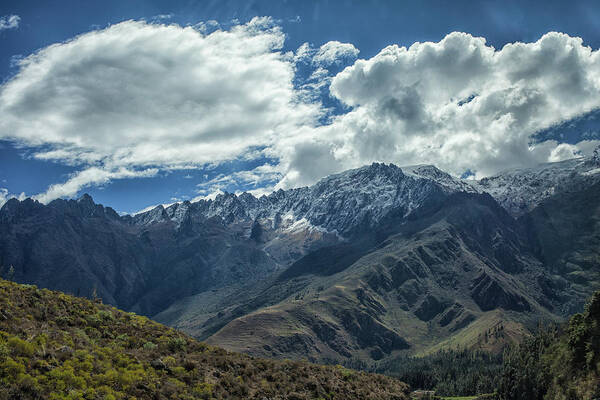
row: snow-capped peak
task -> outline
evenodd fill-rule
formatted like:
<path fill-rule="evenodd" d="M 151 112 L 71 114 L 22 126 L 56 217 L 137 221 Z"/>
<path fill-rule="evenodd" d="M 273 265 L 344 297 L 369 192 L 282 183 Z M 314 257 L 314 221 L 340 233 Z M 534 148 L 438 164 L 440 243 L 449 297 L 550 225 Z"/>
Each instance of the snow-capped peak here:
<path fill-rule="evenodd" d="M 205 219 L 218 216 L 227 224 L 238 223 L 252 223 L 256 221 L 275 230 L 293 227 L 335 233 L 343 236 L 359 226 L 374 226 L 393 210 L 397 214 L 407 215 L 421 206 L 432 196 L 459 192 L 476 193 L 488 193 L 514 216 L 518 216 L 531 209 L 569 182 L 574 175 L 591 179 L 600 178 L 600 147 L 591 157 L 574 159 L 561 162 L 544 164 L 531 168 L 510 170 L 494 176 L 475 181 L 459 179 L 431 165 L 419 165 L 400 168 L 392 164 L 377 163 L 325 177 L 312 186 L 278 191 L 258 198 L 248 193 L 237 195 L 223 192 L 212 199 L 205 199 L 194 202 L 175 203 L 166 207 L 159 206 L 147 212 L 134 215 L 133 223 L 145 225 L 169 221 L 180 227 L 186 218 Z"/>
<path fill-rule="evenodd" d="M 534 167 L 508 170 L 496 175 L 472 182 L 473 187 L 479 191 L 488 193 L 493 197 L 510 213 L 514 216 L 519 216 L 539 205 L 543 200 L 572 185 L 594 182 L 600 175 L 596 173 L 600 167 L 600 145 L 591 157 L 581 157 L 559 162 L 541 164 Z"/>
<path fill-rule="evenodd" d="M 465 192 L 472 193 L 478 191 L 467 181 L 462 179 L 456 178 L 432 165 L 420 164 L 422 165 L 409 166 L 401 167 L 404 173 L 418 177 L 435 181 L 448 191 L 453 192 Z"/>
<path fill-rule="evenodd" d="M 413 173 L 405 174 L 402 169 L 392 164 L 375 163 L 368 166 L 350 170 L 323 178 L 313 186 L 287 190 L 280 190 L 259 199 L 248 193 L 237 195 L 228 193 L 220 194 L 213 200 L 202 200 L 193 203 L 187 202 L 174 204 L 164 209 L 160 207 L 134 217 L 134 223 L 143 224 L 171 221 L 179 226 L 189 216 L 208 218 L 215 216 L 221 217 L 225 223 L 229 224 L 238 222 L 258 220 L 269 223 L 272 229 L 278 229 L 285 216 L 293 216 L 293 221 L 286 221 L 285 226 L 305 227 L 343 234 L 347 233 L 361 224 L 374 225 L 392 210 L 408 214 L 417 208 L 433 194 L 459 190 L 461 185 L 448 175 L 438 170 L 443 182 L 438 183 L 433 179 Z"/>

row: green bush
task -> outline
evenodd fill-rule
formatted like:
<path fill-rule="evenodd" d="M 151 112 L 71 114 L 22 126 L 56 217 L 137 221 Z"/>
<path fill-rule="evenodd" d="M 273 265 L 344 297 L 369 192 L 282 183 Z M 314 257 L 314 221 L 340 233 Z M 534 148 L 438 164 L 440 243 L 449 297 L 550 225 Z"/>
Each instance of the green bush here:
<path fill-rule="evenodd" d="M 168 347 L 169 351 L 174 352 L 181 352 L 186 350 L 187 343 L 185 339 L 181 338 L 170 338 L 168 341 Z"/>
<path fill-rule="evenodd" d="M 156 349 L 158 346 L 152 342 L 150 341 L 144 343 L 143 348 L 146 350 L 151 350 L 149 351 Z"/>
<path fill-rule="evenodd" d="M 13 354 L 19 356 L 30 357 L 34 355 L 35 351 L 35 345 L 31 343 L 21 339 L 17 337 L 11 337 L 8 341 L 8 346 L 11 350 Z"/>

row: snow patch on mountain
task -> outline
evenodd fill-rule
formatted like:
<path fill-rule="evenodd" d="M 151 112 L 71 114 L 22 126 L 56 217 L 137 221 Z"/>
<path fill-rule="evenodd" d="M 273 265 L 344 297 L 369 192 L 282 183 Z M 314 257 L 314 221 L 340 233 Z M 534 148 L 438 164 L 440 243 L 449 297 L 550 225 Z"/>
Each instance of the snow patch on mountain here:
<path fill-rule="evenodd" d="M 405 174 L 421 178 L 432 180 L 441 185 L 446 191 L 451 193 L 456 192 L 462 192 L 473 193 L 477 192 L 477 189 L 467 181 L 462 179 L 456 178 L 432 165 L 417 165 L 413 166 L 408 166 L 400 167 Z"/>
<path fill-rule="evenodd" d="M 502 172 L 497 175 L 472 182 L 473 187 L 480 192 L 488 193 L 493 197 L 512 215 L 517 217 L 533 209 L 545 199 L 577 182 L 582 178 L 592 180 L 586 184 L 594 183 L 598 177 L 597 173 L 600 169 L 600 158 L 597 157 L 597 150 L 593 157 L 581 157 L 559 162 L 541 164 L 532 168 L 516 169 Z"/>
<path fill-rule="evenodd" d="M 133 217 L 133 223 L 143 225 L 165 222 L 171 222 L 180 227 L 187 218 L 200 219 L 219 217 L 227 224 L 257 221 L 269 221 L 270 229 L 281 230 L 317 229 L 326 232 L 337 232 L 343 236 L 359 226 L 373 227 L 392 211 L 399 212 L 406 216 L 418 208 L 434 194 L 463 190 L 473 190 L 468 186 L 461 185 L 459 181 L 433 167 L 412 168 L 406 175 L 398 166 L 374 163 L 372 165 L 350 170 L 324 178 L 313 186 L 275 192 L 269 195 L 257 198 L 247 193 L 236 195 L 228 193 L 220 194 L 213 200 L 200 200 L 196 202 L 175 203 L 166 208 L 159 206 L 145 213 L 138 214 Z M 439 183 L 425 175 L 440 176 Z"/>
<path fill-rule="evenodd" d="M 582 173 L 582 175 L 589 176 L 594 175 L 600 173 L 600 168 L 596 168 Z"/>

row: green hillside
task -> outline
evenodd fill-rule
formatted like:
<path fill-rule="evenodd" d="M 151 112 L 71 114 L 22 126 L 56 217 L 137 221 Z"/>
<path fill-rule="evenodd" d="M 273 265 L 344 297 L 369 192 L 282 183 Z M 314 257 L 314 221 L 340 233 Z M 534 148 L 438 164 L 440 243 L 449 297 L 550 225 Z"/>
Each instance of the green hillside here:
<path fill-rule="evenodd" d="M 303 362 L 265 360 L 228 352 L 219 348 L 209 346 L 179 332 L 145 318 L 92 301 L 34 287 L 0 280 L 0 399 L 128 399 L 375 399 L 407 399 L 408 386 L 396 379 L 332 366 L 320 366 Z"/>

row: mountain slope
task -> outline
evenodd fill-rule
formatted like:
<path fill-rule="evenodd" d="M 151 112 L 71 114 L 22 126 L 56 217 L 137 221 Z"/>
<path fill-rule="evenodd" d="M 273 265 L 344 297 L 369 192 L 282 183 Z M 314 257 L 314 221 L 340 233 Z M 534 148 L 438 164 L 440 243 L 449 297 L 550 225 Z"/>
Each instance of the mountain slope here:
<path fill-rule="evenodd" d="M 208 218 L 176 228 L 172 221 L 166 221 L 142 227 L 132 225 L 108 208 L 94 204 L 88 195 L 76 201 L 55 200 L 46 206 L 28 199 L 22 202 L 11 199 L 0 209 L 0 263 L 6 276 L 8 268 L 13 265 L 15 280 L 90 297 L 94 291 L 107 302 L 129 310 L 151 315 L 161 310 L 175 300 L 202 291 L 241 281 L 251 282 L 262 279 L 278 268 L 278 264 L 237 228 L 225 226 L 220 218 Z"/>
<path fill-rule="evenodd" d="M 582 157 L 559 162 L 541 164 L 531 168 L 518 169 L 505 171 L 497 175 L 472 182 L 472 186 L 476 191 L 490 193 L 511 215 L 518 217 L 530 212 L 544 200 L 558 193 L 579 189 L 600 181 L 600 148 L 598 146 L 591 157 Z"/>
<path fill-rule="evenodd" d="M 88 296 L 95 292 L 109 303 L 147 315 L 156 314 L 183 297 L 218 289 L 220 294 L 240 287 L 241 282 L 250 287 L 314 250 L 350 240 L 360 231 L 372 228 L 389 213 L 409 214 L 421 204 L 430 201 L 444 191 L 434 181 L 405 175 L 399 167 L 374 164 L 327 178 L 312 187 L 277 192 L 259 199 L 248 194 L 219 196 L 214 200 L 178 203 L 166 208 L 160 206 L 150 211 L 133 216 L 120 217 L 110 208 L 95 204 L 87 194 L 78 200 L 56 200 L 45 206 L 30 199 L 21 202 L 12 198 L 0 210 L 0 267 L 4 276 L 12 265 L 15 280 Z"/>
<path fill-rule="evenodd" d="M 547 292 L 552 291 L 562 315 L 568 315 L 582 310 L 585 301 L 600 285 L 600 181 L 591 184 L 582 182 L 580 178 L 573 180 L 573 185 L 581 188 L 565 191 L 544 201 L 530 213 L 526 214 L 521 221 L 527 229 L 536 253 L 552 276 L 552 280 L 543 284 Z"/>
<path fill-rule="evenodd" d="M 253 358 L 210 347 L 174 330 L 133 314 L 127 313 L 88 300 L 0 280 L 0 399 L 34 399 L 43 398 L 94 399 L 156 398 L 199 399 L 312 399 L 317 398 L 340 399 L 407 399 L 407 386 L 392 378 L 335 367 L 326 367 L 297 362 L 279 362 Z"/>
<path fill-rule="evenodd" d="M 313 360 L 358 358 L 365 361 L 392 358 L 398 353 L 427 353 L 456 346 L 499 351 L 508 343 L 518 342 L 542 320 L 560 320 L 581 307 L 589 294 L 600 286 L 597 275 L 600 271 L 598 208 L 598 156 L 518 171 L 508 178 L 494 180 L 494 193 L 505 209 L 486 194 L 479 195 L 481 184 L 460 182 L 433 167 L 423 166 L 404 168 L 405 174 L 438 183 L 441 189 L 429 204 L 423 202 L 408 215 L 390 213 L 374 227 L 346 242 L 309 253 L 273 278 L 244 293 L 234 292 L 217 302 L 208 302 L 202 295 L 184 299 L 155 317 L 160 320 L 228 348 L 269 357 L 301 357 L 307 355 Z M 529 205 L 517 212 L 507 200 L 512 194 L 522 193 L 520 199 Z"/>
<path fill-rule="evenodd" d="M 523 334 L 523 324 L 533 326 L 539 317 L 553 319 L 551 301 L 543 293 L 538 281 L 545 272 L 526 245 L 526 238 L 519 225 L 490 196 L 460 193 L 448 196 L 443 201 L 428 209 L 422 209 L 414 219 L 394 218 L 385 221 L 375 233 L 354 242 L 354 246 L 322 248 L 315 257 L 308 255 L 288 268 L 249 302 L 241 306 L 219 307 L 219 312 L 195 325 L 186 317 L 168 320 L 176 314 L 163 313 L 156 317 L 201 337 L 209 336 L 208 341 L 233 349 L 263 356 L 280 357 L 300 357 L 305 354 L 315 360 L 358 357 L 367 360 L 377 360 L 405 350 L 418 352 L 454 336 L 465 336 L 465 331 L 476 325 L 477 334 L 491 328 L 500 321 L 506 321 L 507 335 L 514 333 Z"/>

